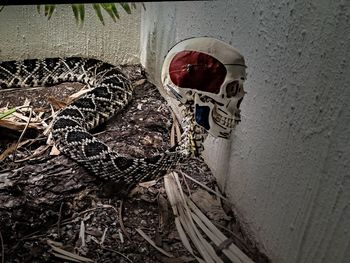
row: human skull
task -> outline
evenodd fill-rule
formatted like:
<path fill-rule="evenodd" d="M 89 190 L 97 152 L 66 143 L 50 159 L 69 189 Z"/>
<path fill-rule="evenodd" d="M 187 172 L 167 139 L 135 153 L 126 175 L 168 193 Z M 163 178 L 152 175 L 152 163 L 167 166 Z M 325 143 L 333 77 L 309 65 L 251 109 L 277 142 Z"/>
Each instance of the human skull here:
<path fill-rule="evenodd" d="M 231 132 L 234 127 L 240 120 L 240 104 L 244 96 L 243 83 L 246 78 L 246 68 L 244 57 L 235 49 L 231 46 L 219 40 L 208 37 L 199 37 L 185 40 L 178 43 L 168 52 L 163 64 L 161 78 L 164 87 L 169 95 L 173 97 L 183 104 L 193 103 L 195 119 L 196 123 L 204 128 L 211 134 L 216 137 L 229 138 Z"/>

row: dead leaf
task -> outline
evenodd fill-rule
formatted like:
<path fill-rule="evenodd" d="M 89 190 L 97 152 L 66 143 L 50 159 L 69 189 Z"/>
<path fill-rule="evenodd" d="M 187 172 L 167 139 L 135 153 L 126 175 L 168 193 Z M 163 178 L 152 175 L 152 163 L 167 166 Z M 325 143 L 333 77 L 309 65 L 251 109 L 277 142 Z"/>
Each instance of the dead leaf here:
<path fill-rule="evenodd" d="M 177 258 L 171 258 L 161 257 L 161 259 L 162 263 L 180 263 L 195 262 L 195 258 L 186 256 L 181 256 Z"/>
<path fill-rule="evenodd" d="M 232 219 L 228 216 L 227 216 L 223 209 L 221 205 L 220 199 L 216 198 L 212 195 L 211 196 L 208 192 L 201 189 L 196 190 L 198 191 L 192 193 L 191 198 L 196 205 L 204 212 L 205 212 L 207 216 L 211 219 L 215 221 L 225 220 L 229 220 Z"/>
<path fill-rule="evenodd" d="M 84 88 L 79 91 L 69 96 L 67 100 L 67 104 L 69 104 L 86 93 L 94 89 L 95 88 Z"/>
<path fill-rule="evenodd" d="M 0 154 L 0 161 L 3 161 L 4 160 L 11 154 L 16 150 L 17 143 L 13 143 Z"/>
<path fill-rule="evenodd" d="M 160 216 L 159 221 L 160 229 L 163 229 L 164 227 L 169 225 L 168 222 L 170 215 L 169 206 L 168 208 L 168 203 L 167 199 L 164 198 L 163 195 L 160 194 L 158 197 L 158 201 L 159 211 Z"/>
<path fill-rule="evenodd" d="M 60 152 L 58 148 L 54 145 L 53 144 L 51 151 L 50 152 L 50 156 L 56 156 L 60 154 Z"/>
<path fill-rule="evenodd" d="M 135 82 L 134 82 L 133 86 L 134 85 L 135 87 L 143 85 L 146 81 L 146 79 L 141 79 Z"/>
<path fill-rule="evenodd" d="M 38 148 L 29 156 L 19 160 L 16 160 L 16 162 L 21 162 L 32 159 L 43 154 L 50 146 L 48 145 L 41 145 L 43 146 L 39 146 L 39 148 Z M 0 158 L 1 160 L 1 156 Z"/>
<path fill-rule="evenodd" d="M 17 146 L 17 143 L 14 143 L 9 146 L 6 150 L 1 153 L 0 157 L 0 161 L 1 161 L 5 160 L 8 156 L 14 152 L 15 150 L 20 148 L 28 143 L 32 142 L 32 139 L 27 139 L 27 140 L 20 142 Z"/>
<path fill-rule="evenodd" d="M 138 228 L 134 229 L 150 244 L 156 249 L 163 254 L 170 258 L 174 258 L 174 254 L 173 256 L 172 254 L 157 246 L 153 240 L 140 229 Z"/>
<path fill-rule="evenodd" d="M 148 181 L 139 183 L 139 186 L 146 188 L 148 188 L 154 186 L 157 182 L 157 180 L 150 180 L 152 181 Z"/>
<path fill-rule="evenodd" d="M 63 101 L 57 100 L 56 98 L 52 97 L 48 97 L 47 101 L 48 99 L 48 101 L 54 108 L 54 109 L 58 110 L 56 109 L 61 109 L 65 107 L 66 105 L 67 107 L 67 103 Z"/>
<path fill-rule="evenodd" d="M 75 262 L 92 262 L 94 261 L 90 259 L 73 253 L 65 250 L 61 247 L 63 247 L 61 243 L 50 240 L 47 240 L 47 244 L 50 246 L 53 251 L 52 250 L 52 254 L 59 258 Z"/>

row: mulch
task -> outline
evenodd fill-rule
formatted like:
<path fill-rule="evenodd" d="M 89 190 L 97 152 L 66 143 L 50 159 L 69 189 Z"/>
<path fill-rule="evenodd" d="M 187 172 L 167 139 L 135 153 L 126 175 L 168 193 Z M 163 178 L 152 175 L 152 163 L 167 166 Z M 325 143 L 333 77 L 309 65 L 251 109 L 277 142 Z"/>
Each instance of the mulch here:
<path fill-rule="evenodd" d="M 63 155 L 50 155 L 51 147 L 44 147 L 47 140 L 46 136 L 34 129 L 29 129 L 22 139 L 31 141 L 0 161 L 0 229 L 2 262 L 71 262 L 57 256 L 57 248 L 82 256 L 96 262 L 195 262 L 194 258 L 184 247 L 175 226 L 174 217 L 165 192 L 162 178 L 154 182 L 137 187 L 127 198 L 118 198 L 118 189 L 92 176 L 74 162 Z M 114 150 L 122 154 L 136 158 L 155 155 L 169 148 L 172 114 L 164 99 L 153 84 L 149 82 L 142 67 L 138 65 L 126 65 L 122 67 L 136 86 L 134 99 L 122 112 L 103 125 L 92 131 L 94 135 L 106 143 Z M 0 91 L 0 107 L 22 105 L 25 98 L 29 98 L 35 110 L 44 112 L 49 117 L 51 113 L 50 100 L 61 101 L 82 88 L 82 83 L 65 83 L 49 88 L 38 88 L 31 90 Z M 229 205 L 222 203 L 226 216 L 216 222 L 226 234 L 234 239 L 237 246 L 256 262 L 270 262 L 264 253 L 260 252 L 257 245 L 243 228 Z M 215 179 L 207 165 L 200 159 L 191 159 L 177 167 L 179 173 L 184 172 L 212 189 L 218 187 Z M 10 145 L 17 142 L 21 132 L 0 127 L 0 154 L 4 152 Z M 135 230 L 142 229 L 157 245 L 175 256 L 170 258 L 160 252 L 152 246 Z M 202 187 L 182 176 L 181 181 L 185 186 L 183 191 L 194 192 Z M 40 146 L 44 150 L 34 157 L 32 155 Z"/>

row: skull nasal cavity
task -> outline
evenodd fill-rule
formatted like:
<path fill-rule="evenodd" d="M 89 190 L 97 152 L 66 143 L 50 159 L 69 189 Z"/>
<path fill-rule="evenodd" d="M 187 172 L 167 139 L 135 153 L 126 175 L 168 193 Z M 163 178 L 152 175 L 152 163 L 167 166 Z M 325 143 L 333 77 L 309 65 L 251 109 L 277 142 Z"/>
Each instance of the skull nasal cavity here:
<path fill-rule="evenodd" d="M 183 51 L 176 54 L 172 60 L 169 67 L 169 74 L 172 82 L 177 86 L 183 88 L 195 89 L 196 90 L 213 93 L 220 93 L 220 88 L 225 79 L 227 71 L 224 65 L 219 61 L 215 58 L 207 54 L 199 52 L 193 51 Z"/>

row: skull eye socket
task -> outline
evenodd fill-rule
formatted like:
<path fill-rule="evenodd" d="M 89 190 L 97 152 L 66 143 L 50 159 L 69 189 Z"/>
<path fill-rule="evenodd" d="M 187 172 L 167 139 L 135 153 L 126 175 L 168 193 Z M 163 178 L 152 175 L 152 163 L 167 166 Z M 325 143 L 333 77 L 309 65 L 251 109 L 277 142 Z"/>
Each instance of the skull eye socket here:
<path fill-rule="evenodd" d="M 240 88 L 240 84 L 238 80 L 235 80 L 235 81 L 228 83 L 226 87 L 226 93 L 228 98 L 230 98 L 236 96 L 238 92 L 239 92 L 241 87 Z"/>
<path fill-rule="evenodd" d="M 193 51 L 183 51 L 176 54 L 172 60 L 169 67 L 169 75 L 172 82 L 178 87 L 191 89 L 218 94 L 227 74 L 227 71 L 224 65 L 220 61 L 213 57 L 207 54 L 201 52 Z"/>

